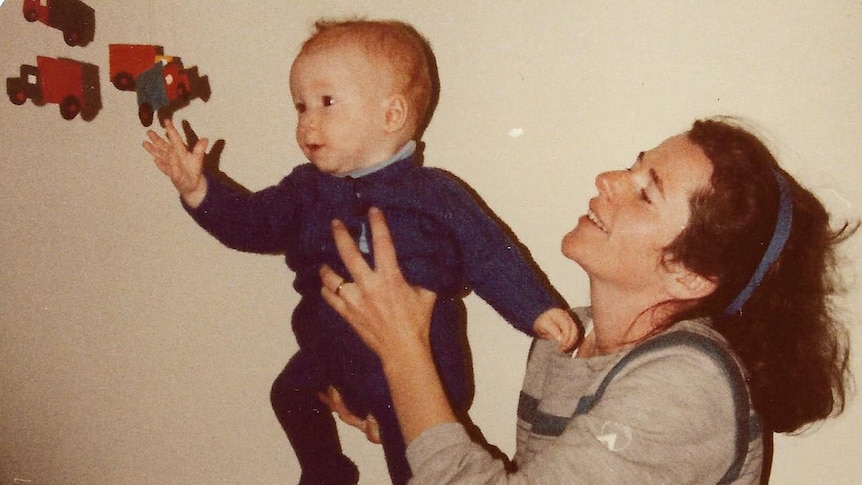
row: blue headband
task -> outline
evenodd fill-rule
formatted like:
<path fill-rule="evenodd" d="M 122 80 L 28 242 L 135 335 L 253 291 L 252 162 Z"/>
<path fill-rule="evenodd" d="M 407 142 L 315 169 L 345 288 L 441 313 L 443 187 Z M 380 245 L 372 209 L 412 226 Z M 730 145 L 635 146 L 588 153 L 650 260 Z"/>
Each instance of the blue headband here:
<path fill-rule="evenodd" d="M 725 311 L 725 315 L 732 315 L 740 312 L 755 290 L 760 284 L 770 266 L 777 260 L 789 236 L 792 224 L 793 207 L 788 183 L 778 170 L 772 169 L 780 192 L 779 206 L 776 224 L 772 238 L 757 268 L 749 281 Z"/>

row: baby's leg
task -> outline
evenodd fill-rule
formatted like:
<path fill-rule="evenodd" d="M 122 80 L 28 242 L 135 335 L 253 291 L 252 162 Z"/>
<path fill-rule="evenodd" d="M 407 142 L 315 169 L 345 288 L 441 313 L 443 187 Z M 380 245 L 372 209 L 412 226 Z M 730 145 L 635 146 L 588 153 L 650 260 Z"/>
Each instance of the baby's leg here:
<path fill-rule="evenodd" d="M 358 472 L 356 467 L 342 452 L 335 422 L 330 409 L 318 399 L 317 392 L 325 387 L 325 383 L 320 381 L 314 367 L 308 360 L 307 355 L 300 351 L 290 361 L 273 383 L 270 396 L 273 409 L 295 452 L 302 470 L 300 485 L 327 484 L 354 484 L 358 482 Z"/>

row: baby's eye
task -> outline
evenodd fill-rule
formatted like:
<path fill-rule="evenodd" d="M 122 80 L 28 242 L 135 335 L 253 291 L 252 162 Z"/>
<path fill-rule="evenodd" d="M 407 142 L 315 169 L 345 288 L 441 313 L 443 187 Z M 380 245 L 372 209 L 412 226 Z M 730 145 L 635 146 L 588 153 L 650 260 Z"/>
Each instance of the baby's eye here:
<path fill-rule="evenodd" d="M 295 108 L 298 113 L 303 113 L 306 111 L 306 107 L 305 103 L 299 102 L 297 103 L 295 103 Z"/>
<path fill-rule="evenodd" d="M 334 104 L 334 100 L 332 96 L 323 96 L 322 101 L 323 106 L 328 107 L 328 106 L 332 106 Z"/>

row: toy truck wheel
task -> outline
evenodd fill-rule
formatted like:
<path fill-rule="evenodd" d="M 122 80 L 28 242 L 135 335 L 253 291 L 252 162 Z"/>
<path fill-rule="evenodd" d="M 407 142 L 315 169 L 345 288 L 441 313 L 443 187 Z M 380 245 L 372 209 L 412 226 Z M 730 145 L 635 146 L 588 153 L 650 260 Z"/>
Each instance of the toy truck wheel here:
<path fill-rule="evenodd" d="M 69 95 L 63 101 L 60 105 L 60 109 L 61 115 L 64 119 L 69 120 L 73 119 L 80 113 L 81 109 L 81 103 L 75 96 Z"/>
<path fill-rule="evenodd" d="M 12 103 L 16 105 L 23 105 L 26 100 L 26 96 L 22 93 L 24 92 L 18 92 L 20 93 L 15 93 L 10 95 L 9 98 Z"/>
<path fill-rule="evenodd" d="M 135 86 L 135 81 L 133 77 L 129 73 L 125 72 L 120 72 L 114 76 L 112 82 L 117 89 L 123 91 L 133 91 Z"/>
<path fill-rule="evenodd" d="M 16 105 L 21 105 L 25 103 L 27 99 L 27 97 L 23 90 L 18 90 L 13 92 L 9 92 L 9 98 L 12 103 Z"/>
<path fill-rule="evenodd" d="M 67 31 L 63 33 L 66 44 L 73 47 L 79 45 L 81 41 L 81 36 L 79 32 L 75 31 Z"/>
<path fill-rule="evenodd" d="M 25 11 L 24 12 L 24 18 L 29 22 L 35 22 L 38 18 L 38 14 L 36 10 L 31 8 Z"/>
<path fill-rule="evenodd" d="M 147 127 L 151 125 L 153 121 L 154 115 L 154 111 L 152 107 L 149 103 L 144 103 L 139 106 L 139 118 L 142 125 Z"/>

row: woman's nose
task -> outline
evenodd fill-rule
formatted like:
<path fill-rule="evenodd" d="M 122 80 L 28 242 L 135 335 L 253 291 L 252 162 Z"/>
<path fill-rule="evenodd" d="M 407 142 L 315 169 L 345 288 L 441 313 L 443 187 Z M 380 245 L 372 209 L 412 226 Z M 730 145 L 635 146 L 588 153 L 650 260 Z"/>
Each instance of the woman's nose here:
<path fill-rule="evenodd" d="M 620 196 L 620 194 L 624 192 L 623 189 L 628 185 L 629 171 L 610 171 L 598 174 L 595 183 L 601 197 L 605 197 L 612 200 Z"/>

